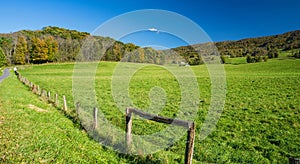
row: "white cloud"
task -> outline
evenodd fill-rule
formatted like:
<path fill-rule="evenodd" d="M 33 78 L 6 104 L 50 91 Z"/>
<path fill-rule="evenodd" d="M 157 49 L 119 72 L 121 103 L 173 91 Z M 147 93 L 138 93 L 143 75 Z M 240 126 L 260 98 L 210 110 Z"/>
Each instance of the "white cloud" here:
<path fill-rule="evenodd" d="M 154 28 L 149 28 L 148 30 L 152 32 L 158 32 L 158 29 Z"/>

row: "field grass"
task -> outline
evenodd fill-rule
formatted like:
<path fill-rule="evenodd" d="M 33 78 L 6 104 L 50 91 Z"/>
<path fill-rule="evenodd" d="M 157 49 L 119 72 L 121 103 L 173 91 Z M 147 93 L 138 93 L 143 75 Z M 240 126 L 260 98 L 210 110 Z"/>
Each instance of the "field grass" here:
<path fill-rule="evenodd" d="M 225 107 L 215 130 L 204 141 L 196 137 L 194 153 L 194 162 L 215 163 L 287 163 L 289 157 L 300 157 L 300 89 L 299 85 L 300 73 L 300 60 L 294 59 L 269 59 L 268 62 L 249 64 L 234 65 L 226 64 L 227 91 Z M 180 103 L 180 90 L 174 77 L 162 67 L 153 65 L 147 65 L 138 70 L 131 79 L 129 91 L 131 99 L 136 107 L 168 117 L 176 117 Z M 19 72 L 33 82 L 54 93 L 65 94 L 68 100 L 68 106 L 74 110 L 74 105 L 72 93 L 72 79 L 74 63 L 64 64 L 34 65 Z M 96 73 L 96 93 L 101 109 L 111 124 L 124 130 L 125 126 L 124 115 L 117 107 L 112 96 L 111 81 L 117 63 L 107 62 L 101 62 Z M 199 109 L 196 120 L 196 133 L 200 131 L 210 104 L 210 78 L 205 65 L 191 67 L 195 74 L 199 85 L 200 99 Z M 142 158 L 151 158 L 157 163 L 182 163 L 185 146 L 184 136 L 180 140 L 167 149 Z M 31 112 L 26 106 L 32 99 L 39 102 L 38 106 L 48 109 L 62 117 L 56 110 L 41 102 L 34 96 L 18 83 L 10 77 L 9 82 L 4 82 L 1 87 L 12 89 L 11 85 L 15 85 L 23 89 L 21 93 L 20 100 L 16 103 Z M 150 108 L 151 104 L 149 97 L 150 89 L 156 86 L 163 88 L 167 96 L 165 107 L 160 111 Z M 128 157 L 122 157 L 111 151 L 104 151 L 96 142 L 76 140 L 79 144 L 90 143 L 86 148 L 87 152 L 80 152 L 86 156 L 89 150 L 96 152 L 105 152 L 103 156 L 104 160 L 113 158 L 126 162 L 136 158 Z M 166 126 L 134 119 L 133 124 L 134 134 L 150 134 L 162 130 Z M 15 110 L 20 108 L 11 104 L 14 100 L 6 96 L 6 103 L 2 100 L 6 95 L 1 94 L 2 108 L 11 105 L 6 112 Z M 8 156 L 13 156 L 15 141 L 10 139 L 9 146 L 0 151 L 9 151 Z M 41 116 L 29 115 L 32 121 L 24 125 L 36 125 Z M 56 152 L 55 148 L 58 144 L 54 141 L 49 141 L 52 145 L 45 148 L 44 150 Z M 16 159 L 38 160 L 33 155 L 26 154 Z M 70 156 L 69 160 L 77 160 L 76 152 L 66 151 L 66 155 Z M 68 135 L 63 129 L 60 133 L 56 132 L 52 138 L 63 138 L 58 135 Z M 61 124 L 52 122 L 47 129 Z M 44 114 L 44 119 L 56 120 Z M 56 159 L 56 156 L 50 153 L 49 159 Z M 66 121 L 72 126 L 71 120 L 60 118 Z M 13 130 L 7 137 L 17 133 Z M 64 160 L 63 156 L 59 154 L 58 159 Z M 29 145 L 33 143 L 28 141 L 23 145 Z M 68 137 L 75 137 L 72 132 Z M 21 115 L 22 120 L 27 115 Z M 48 135 L 38 134 L 39 137 Z M 72 130 L 81 131 L 73 127 Z M 4 131 L 9 131 L 8 126 Z M 23 151 L 28 154 L 28 149 Z M 24 139 L 18 139 L 20 143 Z M 10 113 L 11 116 L 17 112 Z M 2 129 L 5 124 L 0 125 Z"/>
<path fill-rule="evenodd" d="M 226 64 L 231 64 L 235 65 L 242 64 L 246 64 L 247 63 L 246 58 L 247 57 L 238 57 L 234 58 L 226 57 L 225 60 Z"/>
<path fill-rule="evenodd" d="M 0 163 L 86 163 L 90 162 L 107 163 L 128 163 L 129 161 L 124 158 L 120 158 L 118 154 L 113 151 L 104 148 L 89 137 L 87 135 L 81 128 L 77 126 L 69 119 L 64 116 L 62 112 L 47 104 L 29 91 L 27 87 L 23 86 L 13 74 L 9 78 L 4 80 L 0 85 L 1 90 L 0 95 L 0 142 Z"/>

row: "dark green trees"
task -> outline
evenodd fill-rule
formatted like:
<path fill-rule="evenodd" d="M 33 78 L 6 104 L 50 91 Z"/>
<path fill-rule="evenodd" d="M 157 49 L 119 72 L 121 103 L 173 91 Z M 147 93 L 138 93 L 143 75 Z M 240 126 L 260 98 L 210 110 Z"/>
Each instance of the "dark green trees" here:
<path fill-rule="evenodd" d="M 277 50 L 273 49 L 271 49 L 267 54 L 268 58 L 278 58 L 279 54 Z"/>
<path fill-rule="evenodd" d="M 222 64 L 226 64 L 226 59 L 224 55 L 221 55 L 221 58 L 220 56 Z"/>
<path fill-rule="evenodd" d="M 293 57 L 298 58 L 300 58 L 300 51 L 297 51 L 293 53 Z"/>

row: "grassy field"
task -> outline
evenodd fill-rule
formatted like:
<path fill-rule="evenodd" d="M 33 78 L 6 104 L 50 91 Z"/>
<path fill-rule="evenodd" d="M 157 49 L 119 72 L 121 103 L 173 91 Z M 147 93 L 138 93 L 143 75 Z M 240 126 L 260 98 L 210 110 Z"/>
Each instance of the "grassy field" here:
<path fill-rule="evenodd" d="M 59 111 L 50 105 L 42 101 L 37 96 L 33 94 L 24 86 L 20 83 L 13 74 L 9 78 L 4 80 L 0 85 L 1 89 L 0 96 L 1 97 L 0 106 L 0 163 L 84 163 L 92 161 L 102 163 L 127 163 L 128 160 L 120 158 L 114 151 L 106 150 L 87 136 L 85 132 L 77 126 L 74 126 L 73 122 L 67 118 Z"/>
<path fill-rule="evenodd" d="M 204 141 L 196 137 L 194 153 L 194 162 L 215 163 L 287 163 L 289 157 L 300 157 L 300 86 L 300 60 L 290 59 L 271 59 L 267 62 L 235 65 L 226 64 L 227 91 L 225 107 L 215 130 Z M 169 148 L 149 156 L 123 156 L 108 149 L 104 149 L 98 144 L 90 139 L 68 119 L 59 111 L 41 101 L 17 81 L 13 76 L 1 83 L 1 117 L 0 121 L 5 122 L 0 124 L 1 132 L 1 149 L 0 160 L 9 161 L 33 161 L 37 162 L 50 161 L 91 161 L 102 160 L 113 163 L 120 160 L 125 163 L 130 161 L 135 162 L 144 161 L 159 163 L 182 163 L 184 157 L 185 143 L 185 136 Z M 180 90 L 175 78 L 167 71 L 160 66 L 147 65 L 138 70 L 131 79 L 129 89 L 130 97 L 137 108 L 169 117 L 176 116 L 180 102 Z M 68 100 L 68 106 L 74 110 L 74 105 L 72 93 L 72 79 L 74 63 L 61 64 L 35 65 L 19 71 L 31 81 L 52 92 L 66 95 Z M 124 113 L 120 112 L 115 103 L 112 96 L 111 82 L 114 69 L 117 63 L 103 62 L 98 67 L 95 82 L 97 99 L 106 117 L 114 126 L 125 129 Z M 199 85 L 200 99 L 199 109 L 196 120 L 196 134 L 200 130 L 210 105 L 210 78 L 205 65 L 191 67 L 195 74 Z M 150 108 L 151 102 L 148 96 L 151 88 L 158 86 L 164 89 L 167 99 L 165 106 L 160 112 Z M 133 124 L 134 134 L 150 134 L 163 130 L 165 126 L 158 124 L 135 119 Z M 48 111 L 44 113 L 37 112 L 29 108 L 27 104 L 33 104 Z"/>

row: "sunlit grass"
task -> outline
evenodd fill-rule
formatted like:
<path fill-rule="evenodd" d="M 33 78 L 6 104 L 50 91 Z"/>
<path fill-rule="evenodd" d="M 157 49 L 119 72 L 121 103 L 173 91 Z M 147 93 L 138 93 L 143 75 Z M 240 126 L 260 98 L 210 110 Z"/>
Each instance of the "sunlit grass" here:
<path fill-rule="evenodd" d="M 299 82 L 300 76 L 300 60 L 284 59 L 269 59 L 268 62 L 249 64 L 234 65 L 228 64 L 225 65 L 227 84 L 227 94 L 225 107 L 215 130 L 212 134 L 208 136 L 205 140 L 201 141 L 196 137 L 194 156 L 195 161 L 226 163 L 224 162 L 245 163 L 287 163 L 289 157 L 299 157 L 300 139 L 300 114 L 300 104 L 299 100 L 300 94 Z M 130 97 L 136 107 L 146 110 L 151 105 L 149 95 L 151 88 L 158 86 L 164 89 L 167 96 L 167 101 L 165 107 L 162 111 L 153 111 L 165 116 L 172 117 L 177 114 L 180 103 L 180 91 L 177 80 L 167 71 L 160 66 L 149 65 L 137 71 L 131 79 L 129 89 Z M 74 64 L 70 64 L 45 65 L 33 66 L 29 69 L 21 70 L 21 73 L 31 81 L 54 93 L 65 94 L 68 99 L 68 104 L 74 111 L 74 105 L 72 93 L 72 77 Z M 101 62 L 97 69 L 95 87 L 96 85 L 97 102 L 101 105 L 101 109 L 110 123 L 125 130 L 124 114 L 116 105 L 112 96 L 112 90 L 111 85 L 114 69 L 118 63 L 106 62 Z M 211 94 L 210 93 L 211 82 L 205 65 L 190 67 L 194 72 L 198 83 L 200 95 L 200 100 L 198 116 L 195 121 L 197 126 L 196 129 L 199 133 L 209 107 Z M 166 151 L 161 152 L 154 154 L 155 158 L 172 163 L 177 162 L 182 162 L 185 145 L 184 137 Z M 134 134 L 151 134 L 165 128 L 163 125 L 154 124 L 139 120 L 134 120 Z"/>

